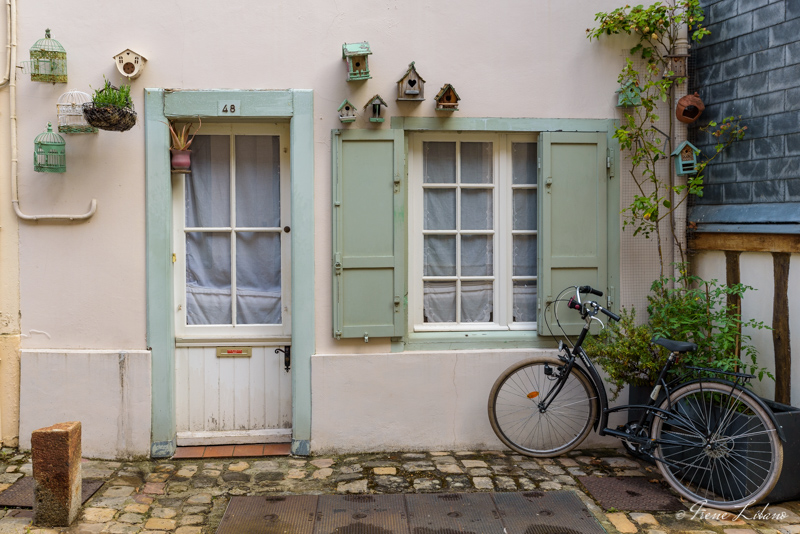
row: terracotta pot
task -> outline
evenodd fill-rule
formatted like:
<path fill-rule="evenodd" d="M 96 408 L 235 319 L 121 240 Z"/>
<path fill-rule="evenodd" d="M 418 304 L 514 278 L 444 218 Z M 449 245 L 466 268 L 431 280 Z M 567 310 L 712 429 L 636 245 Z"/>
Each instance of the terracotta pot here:
<path fill-rule="evenodd" d="M 190 169 L 191 161 L 191 150 L 177 150 L 171 149 L 171 163 L 172 169 L 176 170 L 187 171 Z"/>
<path fill-rule="evenodd" d="M 676 116 L 678 120 L 684 123 L 690 124 L 698 120 L 705 108 L 703 101 L 699 97 L 699 93 L 695 93 L 692 95 L 687 95 L 678 100 L 676 111 Z"/>

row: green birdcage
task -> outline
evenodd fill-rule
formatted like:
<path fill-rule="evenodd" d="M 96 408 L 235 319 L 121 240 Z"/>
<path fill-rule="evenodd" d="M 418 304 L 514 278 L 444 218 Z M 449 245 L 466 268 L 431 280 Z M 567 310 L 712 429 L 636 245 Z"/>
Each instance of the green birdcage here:
<path fill-rule="evenodd" d="M 45 32 L 45 38 L 39 40 L 30 48 L 30 61 L 23 62 L 23 73 L 31 75 L 31 81 L 55 83 L 67 83 L 67 61 L 66 52 L 62 45 L 56 40 L 51 38 L 49 27 Z"/>
<path fill-rule="evenodd" d="M 39 135 L 35 138 L 34 159 L 34 170 L 37 172 L 58 173 L 62 173 L 66 172 L 65 139 L 57 133 L 53 132 L 52 123 L 48 122 L 47 131 Z"/>

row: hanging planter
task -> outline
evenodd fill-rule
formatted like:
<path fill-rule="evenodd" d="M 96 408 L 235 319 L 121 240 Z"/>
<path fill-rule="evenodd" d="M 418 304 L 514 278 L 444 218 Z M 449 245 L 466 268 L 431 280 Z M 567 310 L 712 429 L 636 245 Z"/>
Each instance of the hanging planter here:
<path fill-rule="evenodd" d="M 131 129 L 136 124 L 136 113 L 133 109 L 133 105 L 130 95 L 130 85 L 122 85 L 118 88 L 113 86 L 106 78 L 104 88 L 95 91 L 91 101 L 83 105 L 83 115 L 89 125 L 103 130 L 124 132 Z"/>
<path fill-rule="evenodd" d="M 190 147 L 198 130 L 202 124 L 200 120 L 200 124 L 195 132 L 189 135 L 193 124 L 189 123 L 185 124 L 179 129 L 175 123 L 171 122 L 169 124 L 171 143 L 170 151 L 171 155 L 171 166 L 173 171 L 180 173 L 190 173 L 191 161 L 191 152 Z"/>

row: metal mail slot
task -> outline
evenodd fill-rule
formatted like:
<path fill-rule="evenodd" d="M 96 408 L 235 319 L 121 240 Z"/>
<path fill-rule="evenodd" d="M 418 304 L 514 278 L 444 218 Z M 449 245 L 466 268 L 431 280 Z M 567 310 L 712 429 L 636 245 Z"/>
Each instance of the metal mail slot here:
<path fill-rule="evenodd" d="M 218 358 L 248 358 L 252 357 L 252 347 L 216 347 L 216 354 Z"/>

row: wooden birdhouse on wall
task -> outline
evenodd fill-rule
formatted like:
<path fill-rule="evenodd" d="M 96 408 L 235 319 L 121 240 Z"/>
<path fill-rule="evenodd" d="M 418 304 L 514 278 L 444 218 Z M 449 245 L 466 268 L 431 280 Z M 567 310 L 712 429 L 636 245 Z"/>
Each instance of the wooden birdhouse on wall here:
<path fill-rule="evenodd" d="M 370 47 L 368 42 L 360 42 L 358 43 L 345 43 L 342 47 L 342 57 L 347 63 L 348 70 L 347 81 L 353 81 L 366 80 L 371 78 L 368 65 L 368 57 L 371 53 Z"/>
<path fill-rule="evenodd" d="M 618 95 L 617 107 L 633 107 L 641 105 L 641 90 L 634 81 L 626 81 L 616 92 Z"/>
<path fill-rule="evenodd" d="M 338 109 L 339 114 L 339 118 L 342 123 L 350 123 L 356 121 L 356 110 L 355 106 L 345 99 L 341 104 Z"/>
<path fill-rule="evenodd" d="M 147 59 L 142 55 L 130 49 L 127 49 L 113 56 L 118 71 L 124 76 L 134 79 L 138 78 L 141 74 L 147 61 Z"/>
<path fill-rule="evenodd" d="M 451 84 L 445 84 L 441 89 L 435 98 L 436 104 L 435 111 L 458 111 L 458 103 L 460 98 L 454 88 Z"/>
<path fill-rule="evenodd" d="M 398 92 L 397 101 L 424 101 L 424 88 L 425 80 L 420 76 L 416 70 L 414 62 L 411 62 L 406 72 L 401 79 L 397 81 L 398 87 Z"/>
<path fill-rule="evenodd" d="M 370 118 L 370 122 L 378 122 L 376 123 L 384 122 L 385 118 L 381 117 L 381 106 L 387 106 L 386 102 L 377 94 L 371 98 L 364 108 L 365 110 L 370 109 L 372 114 Z"/>
<path fill-rule="evenodd" d="M 697 173 L 697 156 L 700 152 L 699 149 L 687 141 L 684 141 L 670 154 L 675 157 L 675 172 L 677 176 L 693 175 Z"/>

